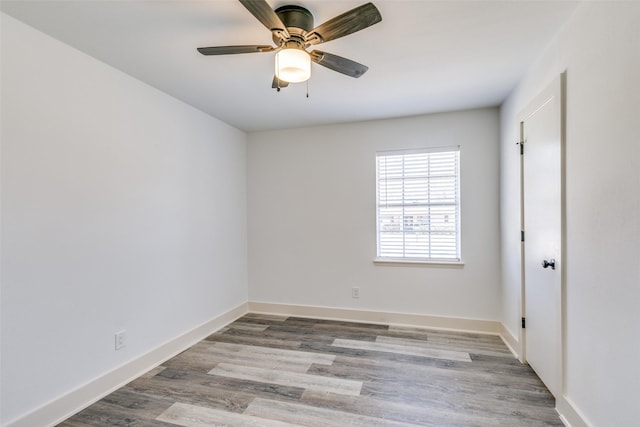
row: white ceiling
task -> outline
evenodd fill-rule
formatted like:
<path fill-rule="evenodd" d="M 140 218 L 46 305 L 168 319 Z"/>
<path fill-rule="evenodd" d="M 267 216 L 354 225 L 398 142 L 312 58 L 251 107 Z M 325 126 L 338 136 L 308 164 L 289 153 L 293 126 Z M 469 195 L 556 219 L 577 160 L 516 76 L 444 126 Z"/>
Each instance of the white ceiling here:
<path fill-rule="evenodd" d="M 274 52 L 219 56 L 201 56 L 195 47 L 242 44 L 272 44 L 270 32 L 236 0 L 156 0 L 3 1 L 2 11 L 215 117 L 247 132 L 414 115 L 499 105 L 579 4 L 563 1 L 443 1 L 373 0 L 383 16 L 382 22 L 359 32 L 321 45 L 316 48 L 368 65 L 370 70 L 358 80 L 314 64 L 306 95 L 306 83 L 292 85 L 278 93 L 272 87 Z M 274 9 L 285 4 L 303 5 L 313 13 L 316 26 L 367 1 L 292 0 L 267 0 Z"/>

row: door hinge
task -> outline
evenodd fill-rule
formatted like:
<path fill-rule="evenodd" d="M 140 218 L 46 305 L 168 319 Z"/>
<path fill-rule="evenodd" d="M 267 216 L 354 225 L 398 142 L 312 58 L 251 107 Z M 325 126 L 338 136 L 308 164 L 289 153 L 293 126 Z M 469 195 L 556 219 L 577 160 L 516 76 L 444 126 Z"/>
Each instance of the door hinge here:
<path fill-rule="evenodd" d="M 521 242 L 524 242 L 525 240 L 525 234 L 524 230 L 521 230 Z"/>
<path fill-rule="evenodd" d="M 521 321 L 522 323 L 522 329 L 525 329 L 526 327 L 526 322 L 525 317 L 522 317 Z"/>
<path fill-rule="evenodd" d="M 520 154 L 523 155 L 524 153 L 524 141 L 521 141 L 516 144 L 519 145 L 520 150 Z"/>

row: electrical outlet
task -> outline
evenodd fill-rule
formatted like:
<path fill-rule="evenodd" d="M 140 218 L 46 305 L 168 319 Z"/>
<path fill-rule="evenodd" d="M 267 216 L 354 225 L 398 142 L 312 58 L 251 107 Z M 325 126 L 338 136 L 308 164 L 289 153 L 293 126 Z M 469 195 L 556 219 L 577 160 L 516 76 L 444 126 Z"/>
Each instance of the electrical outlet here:
<path fill-rule="evenodd" d="M 118 350 L 126 346 L 127 341 L 126 330 L 123 330 L 116 333 L 115 334 L 115 350 Z"/>
<path fill-rule="evenodd" d="M 360 288 L 358 287 L 352 287 L 352 298 L 360 298 Z"/>

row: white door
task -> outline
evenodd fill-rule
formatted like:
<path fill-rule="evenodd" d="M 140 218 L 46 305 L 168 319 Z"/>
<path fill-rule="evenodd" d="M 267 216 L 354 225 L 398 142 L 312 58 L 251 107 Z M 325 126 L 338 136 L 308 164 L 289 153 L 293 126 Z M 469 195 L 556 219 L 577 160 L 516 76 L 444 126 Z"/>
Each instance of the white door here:
<path fill-rule="evenodd" d="M 522 166 L 523 188 L 523 223 L 524 237 L 523 252 L 524 300 L 523 315 L 527 321 L 523 334 L 525 342 L 525 360 L 532 367 L 554 396 L 558 397 L 562 390 L 562 356 L 563 234 L 564 187 L 563 178 L 563 111 L 562 92 L 564 76 L 560 76 L 552 85 L 533 101 L 520 117 L 523 146 Z"/>

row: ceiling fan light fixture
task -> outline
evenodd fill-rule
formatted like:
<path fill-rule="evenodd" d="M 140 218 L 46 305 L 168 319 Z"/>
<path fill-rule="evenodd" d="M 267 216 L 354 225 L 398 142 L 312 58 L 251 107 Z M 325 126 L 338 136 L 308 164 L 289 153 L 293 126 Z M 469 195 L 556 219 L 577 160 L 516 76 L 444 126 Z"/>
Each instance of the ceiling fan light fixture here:
<path fill-rule="evenodd" d="M 305 50 L 298 48 L 284 48 L 276 53 L 275 66 L 275 71 L 276 77 L 280 80 L 291 83 L 297 83 L 306 81 L 310 78 L 311 72 L 311 60 L 310 56 Z"/>

